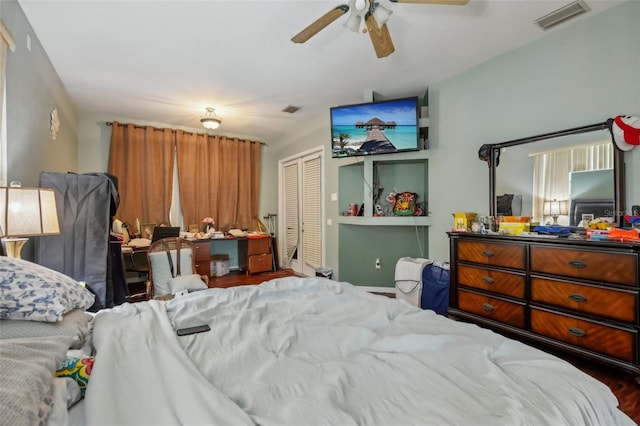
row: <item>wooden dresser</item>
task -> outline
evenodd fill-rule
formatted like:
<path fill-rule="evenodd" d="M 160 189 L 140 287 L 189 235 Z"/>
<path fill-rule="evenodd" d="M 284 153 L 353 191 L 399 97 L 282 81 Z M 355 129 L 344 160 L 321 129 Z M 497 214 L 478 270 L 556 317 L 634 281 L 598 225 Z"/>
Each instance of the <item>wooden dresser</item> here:
<path fill-rule="evenodd" d="M 271 237 L 265 237 L 261 238 L 246 238 L 246 244 L 239 246 L 239 255 L 240 259 L 246 259 L 246 267 L 240 269 L 245 269 L 247 274 L 251 274 L 274 270 L 273 265 L 273 254 L 271 248 Z"/>
<path fill-rule="evenodd" d="M 451 280 L 449 313 L 451 317 L 473 322 L 522 339 L 598 360 L 636 374 L 640 374 L 639 344 L 640 322 L 639 245 L 611 242 L 601 242 L 556 238 L 484 235 L 467 233 L 450 233 Z"/>
<path fill-rule="evenodd" d="M 194 255 L 196 274 L 210 276 L 211 274 L 210 261 L 211 257 L 210 248 L 210 240 L 207 239 L 203 240 L 199 240 L 192 242 L 195 250 Z"/>

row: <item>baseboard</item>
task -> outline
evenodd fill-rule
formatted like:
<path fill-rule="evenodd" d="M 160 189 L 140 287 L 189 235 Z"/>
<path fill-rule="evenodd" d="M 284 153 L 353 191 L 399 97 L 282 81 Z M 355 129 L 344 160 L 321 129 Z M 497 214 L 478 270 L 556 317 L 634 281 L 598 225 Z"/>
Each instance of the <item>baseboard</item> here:
<path fill-rule="evenodd" d="M 384 293 L 395 294 L 395 287 L 384 287 L 364 286 L 355 286 L 358 287 L 358 288 L 368 292 L 375 293 Z"/>

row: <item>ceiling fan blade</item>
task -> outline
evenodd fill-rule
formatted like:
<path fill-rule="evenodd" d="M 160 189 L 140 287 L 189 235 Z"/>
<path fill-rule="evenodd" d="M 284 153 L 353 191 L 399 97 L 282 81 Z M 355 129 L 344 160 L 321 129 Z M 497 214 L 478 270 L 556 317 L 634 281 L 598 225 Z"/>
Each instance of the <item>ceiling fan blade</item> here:
<path fill-rule="evenodd" d="M 469 3 L 469 0 L 390 0 L 391 2 L 398 3 L 409 3 L 428 4 L 432 4 L 453 5 L 465 5 Z"/>
<path fill-rule="evenodd" d="M 315 35 L 334 21 L 349 11 L 349 5 L 340 5 L 325 14 L 290 39 L 295 43 L 303 43 Z"/>
<path fill-rule="evenodd" d="M 371 14 L 367 14 L 365 21 L 374 49 L 378 58 L 386 57 L 395 51 L 386 23 L 379 28 L 376 20 Z"/>

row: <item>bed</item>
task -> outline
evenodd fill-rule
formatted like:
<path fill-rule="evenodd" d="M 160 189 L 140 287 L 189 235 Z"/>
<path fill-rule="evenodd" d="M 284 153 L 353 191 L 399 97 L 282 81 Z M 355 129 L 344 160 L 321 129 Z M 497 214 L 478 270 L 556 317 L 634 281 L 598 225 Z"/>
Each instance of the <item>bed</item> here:
<path fill-rule="evenodd" d="M 394 299 L 367 293 L 352 285 L 318 277 L 277 278 L 259 285 L 197 291 L 168 301 L 155 300 L 119 306 L 96 313 L 83 345 L 91 347 L 93 363 L 84 399 L 71 408 L 82 425 L 165 425 L 209 424 L 232 425 L 356 425 L 462 424 L 469 425 L 559 424 L 628 425 L 635 424 L 617 408 L 617 399 L 606 386 L 556 357 L 477 326 L 458 322 Z M 175 330 L 207 323 L 210 331 L 178 337 Z"/>

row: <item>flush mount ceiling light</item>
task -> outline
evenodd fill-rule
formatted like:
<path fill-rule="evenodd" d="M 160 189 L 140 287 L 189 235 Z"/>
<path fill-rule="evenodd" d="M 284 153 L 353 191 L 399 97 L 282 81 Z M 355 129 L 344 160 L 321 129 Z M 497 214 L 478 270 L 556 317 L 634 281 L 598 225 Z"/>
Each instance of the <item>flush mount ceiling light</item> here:
<path fill-rule="evenodd" d="M 205 116 L 201 118 L 201 122 L 204 128 L 212 130 L 216 129 L 220 126 L 222 121 L 215 113 L 215 109 L 210 107 L 206 108 L 206 112 Z"/>

